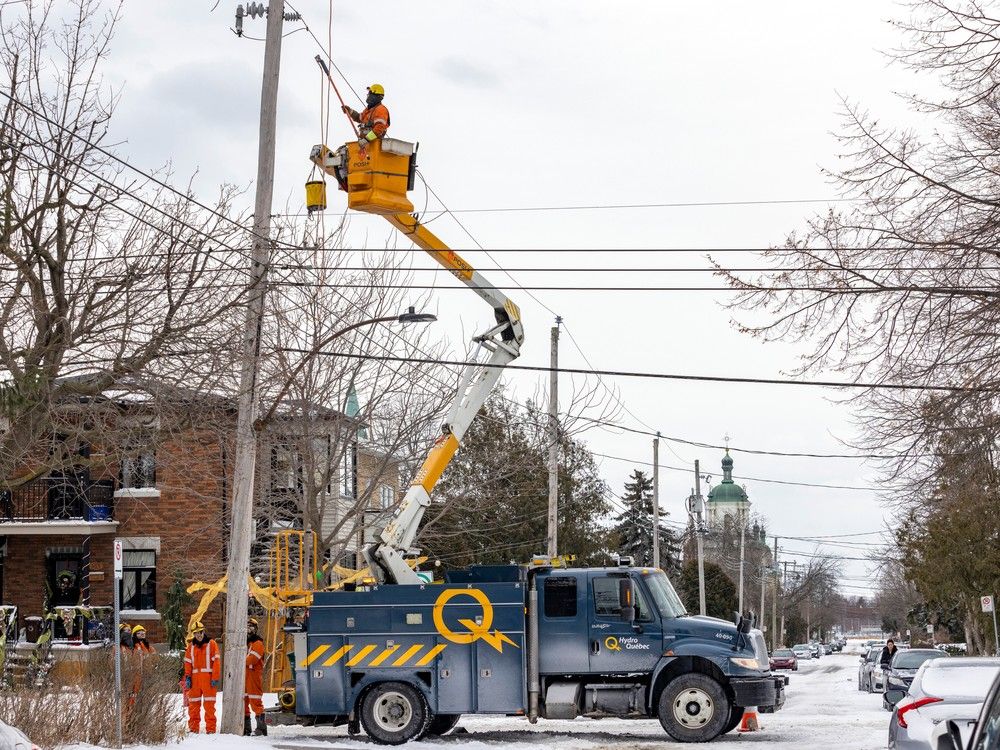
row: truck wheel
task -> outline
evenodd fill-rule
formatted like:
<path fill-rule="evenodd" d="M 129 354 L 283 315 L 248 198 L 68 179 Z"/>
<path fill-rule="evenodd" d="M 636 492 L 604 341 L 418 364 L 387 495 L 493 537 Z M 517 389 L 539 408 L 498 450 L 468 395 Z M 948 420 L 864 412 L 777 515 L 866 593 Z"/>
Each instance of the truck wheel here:
<path fill-rule="evenodd" d="M 699 673 L 688 673 L 675 678 L 662 691 L 658 705 L 658 718 L 665 731 L 674 739 L 683 742 L 707 742 L 720 735 L 730 720 L 732 710 L 722 686 L 712 678 Z"/>
<path fill-rule="evenodd" d="M 399 682 L 388 682 L 375 685 L 364 695 L 360 715 L 360 721 L 367 735 L 378 744 L 398 745 L 420 738 L 426 733 L 430 718 L 430 714 L 422 695 L 410 685 Z"/>
<path fill-rule="evenodd" d="M 736 706 L 732 706 L 729 719 L 724 728 L 722 734 L 728 733 L 737 727 L 740 723 L 743 717 L 745 711 L 745 707 Z"/>
<path fill-rule="evenodd" d="M 460 714 L 435 714 L 431 721 L 426 734 L 436 736 L 444 735 L 456 726 L 461 716 Z"/>

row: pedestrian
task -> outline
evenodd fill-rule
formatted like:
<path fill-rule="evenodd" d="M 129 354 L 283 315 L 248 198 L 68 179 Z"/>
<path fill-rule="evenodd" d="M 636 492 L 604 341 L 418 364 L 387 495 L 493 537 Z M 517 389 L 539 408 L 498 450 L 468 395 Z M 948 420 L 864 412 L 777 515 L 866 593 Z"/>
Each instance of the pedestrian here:
<path fill-rule="evenodd" d="M 388 109 L 382 102 L 385 93 L 382 85 L 375 83 L 368 87 L 366 102 L 366 108 L 360 113 L 344 104 L 342 109 L 351 119 L 360 124 L 359 142 L 362 146 L 384 137 L 391 122 Z"/>
<path fill-rule="evenodd" d="M 137 625 L 131 630 L 132 644 L 133 651 L 144 655 L 157 653 L 147 639 L 147 634 L 145 628 L 141 625 Z"/>
<path fill-rule="evenodd" d="M 888 639 L 884 648 L 882 649 L 879 660 L 880 667 L 884 669 L 888 667 L 893 657 L 898 651 L 897 647 L 892 639 Z"/>
<path fill-rule="evenodd" d="M 258 635 L 258 623 L 256 619 L 249 618 L 247 628 L 247 652 L 245 664 L 244 735 L 251 735 L 251 709 L 255 717 L 256 727 L 252 733 L 256 735 L 267 736 L 267 731 L 263 713 L 263 674 L 265 650 L 263 639 Z"/>
<path fill-rule="evenodd" d="M 120 647 L 123 649 L 132 649 L 133 641 L 131 628 L 128 623 L 120 623 L 119 632 L 119 637 Z"/>
<path fill-rule="evenodd" d="M 190 627 L 191 640 L 185 651 L 184 667 L 188 694 L 189 730 L 193 733 L 198 733 L 201 719 L 202 706 L 204 709 L 205 727 L 208 734 L 216 732 L 216 700 L 221 674 L 221 665 L 218 645 L 215 640 L 207 637 L 204 626 L 200 621 L 194 621 Z"/>

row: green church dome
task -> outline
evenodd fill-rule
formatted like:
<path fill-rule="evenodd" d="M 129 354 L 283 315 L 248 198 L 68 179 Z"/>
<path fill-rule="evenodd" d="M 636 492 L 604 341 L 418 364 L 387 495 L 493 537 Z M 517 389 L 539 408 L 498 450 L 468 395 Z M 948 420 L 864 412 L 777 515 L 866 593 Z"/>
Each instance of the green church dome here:
<path fill-rule="evenodd" d="M 730 503 L 747 502 L 748 498 L 747 494 L 742 487 L 736 484 L 732 478 L 733 458 L 728 454 L 728 448 L 722 461 L 723 477 L 721 482 L 709 491 L 708 498 L 708 502 Z"/>

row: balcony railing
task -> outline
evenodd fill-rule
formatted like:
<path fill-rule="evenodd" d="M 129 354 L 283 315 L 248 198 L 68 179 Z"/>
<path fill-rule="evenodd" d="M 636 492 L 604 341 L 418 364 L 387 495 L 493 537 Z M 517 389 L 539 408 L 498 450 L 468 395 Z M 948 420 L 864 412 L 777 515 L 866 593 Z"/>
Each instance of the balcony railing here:
<path fill-rule="evenodd" d="M 8 522 L 37 522 L 65 520 L 102 521 L 113 520 L 114 496 L 114 482 L 109 480 L 91 481 L 76 477 L 43 477 L 10 490 L 0 490 L 0 524 Z"/>

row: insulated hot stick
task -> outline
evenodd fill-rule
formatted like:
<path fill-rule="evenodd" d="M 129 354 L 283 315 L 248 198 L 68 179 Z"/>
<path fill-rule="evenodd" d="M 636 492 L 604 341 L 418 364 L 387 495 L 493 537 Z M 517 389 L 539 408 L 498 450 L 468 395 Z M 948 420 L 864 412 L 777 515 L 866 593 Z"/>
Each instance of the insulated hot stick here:
<path fill-rule="evenodd" d="M 322 59 L 320 55 L 316 55 L 315 59 L 317 63 L 321 68 L 339 100 L 343 111 L 345 112 L 356 138 L 360 138 L 360 134 L 353 119 L 346 113 L 345 109 L 347 106 L 340 93 L 331 75 L 329 68 Z"/>

